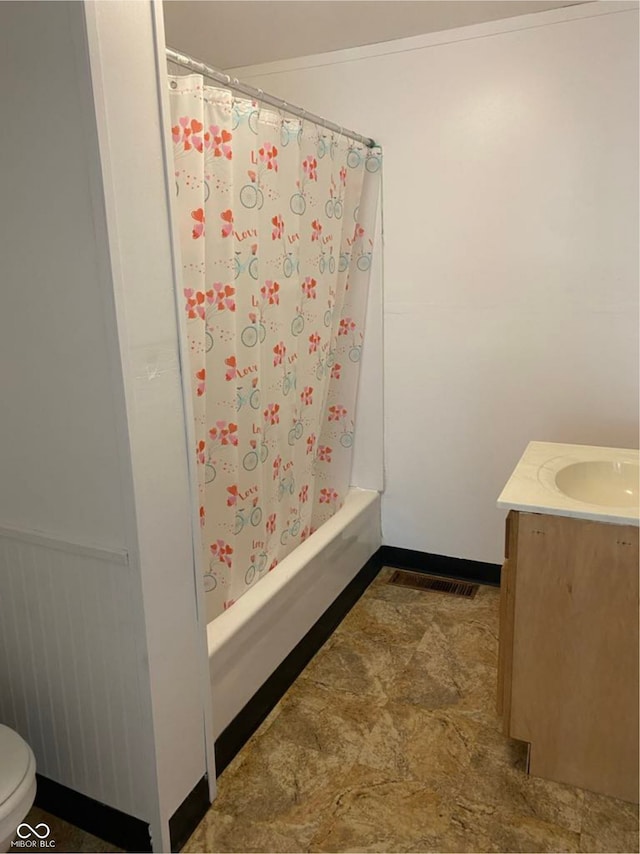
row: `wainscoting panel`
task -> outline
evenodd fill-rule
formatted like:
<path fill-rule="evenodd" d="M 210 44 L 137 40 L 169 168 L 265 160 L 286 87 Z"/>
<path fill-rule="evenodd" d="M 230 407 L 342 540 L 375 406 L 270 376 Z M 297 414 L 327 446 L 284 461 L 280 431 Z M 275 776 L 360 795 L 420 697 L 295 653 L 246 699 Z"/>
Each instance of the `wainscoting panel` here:
<path fill-rule="evenodd" d="M 141 818 L 148 816 L 149 770 L 142 753 L 146 725 L 140 701 L 139 662 L 143 661 L 143 650 L 137 648 L 139 633 L 135 624 L 133 605 L 137 597 L 125 552 L 103 550 L 26 532 L 0 529 L 0 721 L 18 731 L 35 751 L 38 773 L 99 801 Z"/>

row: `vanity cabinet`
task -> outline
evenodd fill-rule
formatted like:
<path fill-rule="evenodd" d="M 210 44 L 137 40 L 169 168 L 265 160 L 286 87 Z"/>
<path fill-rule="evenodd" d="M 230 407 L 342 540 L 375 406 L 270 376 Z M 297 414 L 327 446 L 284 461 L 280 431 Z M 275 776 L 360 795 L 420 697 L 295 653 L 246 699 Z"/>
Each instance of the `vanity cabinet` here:
<path fill-rule="evenodd" d="M 511 510 L 507 517 L 504 567 L 501 578 L 498 704 L 506 736 L 529 743 L 529 773 L 634 802 L 638 801 L 639 664 L 638 645 L 638 526 L 614 524 L 564 516 Z"/>

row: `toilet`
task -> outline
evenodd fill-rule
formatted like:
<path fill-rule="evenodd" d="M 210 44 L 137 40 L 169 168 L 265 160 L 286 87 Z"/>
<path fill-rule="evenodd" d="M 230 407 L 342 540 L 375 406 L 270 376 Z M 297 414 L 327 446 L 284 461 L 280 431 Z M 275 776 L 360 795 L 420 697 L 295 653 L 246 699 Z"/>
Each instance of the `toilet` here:
<path fill-rule="evenodd" d="M 28 744 L 12 729 L 0 724 L 0 852 L 8 852 L 18 827 L 27 815 L 34 801 L 36 790 L 36 766 L 34 754 Z"/>

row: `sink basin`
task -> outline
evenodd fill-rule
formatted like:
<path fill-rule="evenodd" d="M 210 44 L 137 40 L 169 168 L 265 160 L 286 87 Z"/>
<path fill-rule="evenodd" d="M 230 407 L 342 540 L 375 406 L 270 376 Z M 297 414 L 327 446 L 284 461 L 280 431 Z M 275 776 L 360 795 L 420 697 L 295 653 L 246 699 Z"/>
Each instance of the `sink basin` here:
<path fill-rule="evenodd" d="M 614 524 L 640 526 L 639 486 L 640 454 L 635 449 L 530 441 L 498 500 L 498 506 L 509 510 L 565 516 Z"/>
<path fill-rule="evenodd" d="M 636 462 L 615 460 L 590 460 L 570 464 L 558 471 L 555 476 L 555 484 L 562 493 L 573 499 L 595 505 L 615 507 L 639 507 L 639 467 Z"/>

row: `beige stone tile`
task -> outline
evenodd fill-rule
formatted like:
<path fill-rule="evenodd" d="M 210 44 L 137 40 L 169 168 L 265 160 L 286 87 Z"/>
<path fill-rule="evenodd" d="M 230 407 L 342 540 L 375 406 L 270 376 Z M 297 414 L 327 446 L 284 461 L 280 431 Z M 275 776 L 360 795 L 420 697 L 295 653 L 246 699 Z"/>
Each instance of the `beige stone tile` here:
<path fill-rule="evenodd" d="M 381 712 L 380 719 L 366 740 L 358 759 L 358 763 L 386 775 L 387 779 L 417 781 L 431 787 L 442 787 L 447 789 L 460 784 L 472 760 L 477 727 L 473 721 L 462 716 L 454 716 L 446 710 L 429 710 L 408 704 L 390 703 Z"/>
<path fill-rule="evenodd" d="M 629 854 L 640 851 L 638 827 L 639 805 L 629 803 L 587 791 L 584 791 L 584 799 L 581 842 L 581 850 L 585 852 L 623 852 Z"/>
<path fill-rule="evenodd" d="M 482 847 L 478 847 L 477 851 L 506 852 L 510 854 L 537 852 L 579 852 L 579 834 L 530 816 L 516 816 L 496 810 L 490 814 L 486 809 L 480 819 L 475 812 L 470 812 L 463 818 L 461 812 L 456 813 L 453 821 L 458 825 L 461 832 L 465 830 L 483 840 Z"/>
<path fill-rule="evenodd" d="M 431 618 L 428 610 L 418 603 L 411 603 L 400 605 L 386 600 L 365 595 L 344 619 L 336 631 L 337 635 L 353 633 L 361 633 L 372 640 L 389 645 L 406 645 L 417 644 L 422 638 L 429 625 Z"/>
<path fill-rule="evenodd" d="M 334 758 L 343 763 L 354 763 L 366 738 L 379 719 L 382 707 L 386 700 L 366 695 L 353 694 L 345 691 L 337 691 L 309 680 L 298 680 L 280 703 L 280 713 L 273 723 L 269 735 L 270 739 L 290 741 L 302 747 L 318 751 L 323 757 Z"/>
<path fill-rule="evenodd" d="M 335 691 L 345 691 L 353 694 L 370 696 L 378 700 L 385 699 L 390 686 L 407 664 L 413 652 L 414 646 L 395 644 L 382 644 L 360 632 L 334 634 L 331 643 L 323 648 L 300 676 L 300 680 L 310 680 L 320 685 Z"/>
<path fill-rule="evenodd" d="M 459 705 L 461 698 L 461 687 L 459 683 L 457 661 L 451 652 L 446 638 L 438 622 L 434 618 L 427 628 L 420 643 L 416 647 L 410 659 L 389 687 L 389 699 L 405 704 L 409 703 L 425 709 L 436 709 Z"/>
<path fill-rule="evenodd" d="M 299 852 L 306 849 L 290 828 L 279 829 L 275 822 L 253 822 L 249 820 L 241 821 L 232 817 L 217 813 L 211 819 L 202 822 L 183 848 L 183 852 L 201 852 L 205 854 L 212 852 L 283 852 Z"/>
<path fill-rule="evenodd" d="M 427 835 L 443 837 L 448 827 L 448 812 L 442 795 L 421 783 L 414 781 L 388 779 L 384 773 L 357 765 L 336 792 L 331 809 L 311 842 L 309 850 L 315 852 L 367 851 L 376 852 L 418 851 L 428 850 L 420 841 Z"/>
<path fill-rule="evenodd" d="M 202 822 L 214 828 L 209 833 L 215 832 L 221 815 L 238 823 L 271 824 L 283 835 L 295 840 L 302 851 L 317 830 L 320 820 L 331 802 L 335 791 L 349 767 L 343 756 L 331 756 L 288 740 L 272 737 L 271 727 L 263 737 L 252 744 L 241 765 L 224 773 L 219 780 L 218 797 Z"/>
<path fill-rule="evenodd" d="M 50 827 L 51 833 L 47 841 L 55 843 L 55 850 L 59 852 L 93 852 L 100 854 L 104 852 L 121 852 L 121 849 L 90 834 L 39 808 L 34 806 L 30 811 L 25 819 L 31 826 L 36 826 L 39 822 L 44 822 Z"/>

